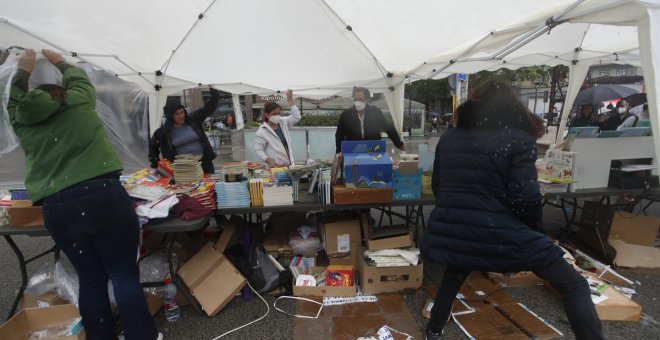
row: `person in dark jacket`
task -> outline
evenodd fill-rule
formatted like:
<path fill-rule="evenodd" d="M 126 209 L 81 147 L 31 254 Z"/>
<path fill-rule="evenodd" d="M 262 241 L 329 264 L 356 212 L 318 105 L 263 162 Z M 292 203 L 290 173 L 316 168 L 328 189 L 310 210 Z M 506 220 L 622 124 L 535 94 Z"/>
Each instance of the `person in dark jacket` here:
<path fill-rule="evenodd" d="M 625 128 L 635 127 L 638 120 L 637 116 L 629 112 L 629 103 L 625 100 L 621 100 L 616 104 L 614 112 L 606 119 L 600 119 L 601 130 L 605 131 L 612 130 L 620 131 Z"/>
<path fill-rule="evenodd" d="M 596 116 L 593 115 L 594 109 L 593 105 L 582 105 L 579 109 L 575 117 L 571 120 L 570 125 L 572 127 L 580 127 L 599 126 L 599 122 L 597 121 Z"/>
<path fill-rule="evenodd" d="M 432 188 L 437 201 L 430 218 L 421 247 L 426 260 L 447 266 L 435 300 L 426 334 L 428 339 L 440 339 L 444 326 L 450 315 L 453 300 L 471 271 L 506 272 L 532 271 L 559 291 L 571 326 L 578 339 L 603 339 L 602 328 L 591 299 L 587 281 L 569 264 L 563 259 L 563 251 L 542 233 L 542 201 L 535 168 L 536 154 L 536 139 L 543 135 L 543 127 L 523 105 L 509 85 L 501 82 L 490 81 L 474 90 L 469 99 L 457 109 L 456 127 L 444 133 L 436 147 Z"/>
<path fill-rule="evenodd" d="M 201 162 L 204 173 L 214 173 L 213 159 L 215 159 L 216 154 L 205 133 L 203 127 L 204 120 L 214 112 L 219 102 L 219 91 L 210 87 L 211 96 L 204 106 L 190 114 L 188 114 L 184 106 L 177 104 L 164 106 L 164 113 L 167 121 L 158 129 L 154 133 L 150 140 L 149 159 L 152 168 L 156 168 L 161 154 L 163 158 L 173 162 L 178 154 L 193 154 L 202 156 Z"/>
<path fill-rule="evenodd" d="M 405 145 L 401 140 L 393 124 L 386 120 L 381 110 L 373 106 L 369 106 L 367 102 L 370 97 L 370 91 L 363 87 L 356 87 L 353 91 L 354 107 L 343 111 L 340 116 L 336 132 L 336 153 L 341 152 L 341 141 L 366 140 L 381 140 L 381 131 L 385 131 L 395 146 L 405 152 Z"/>

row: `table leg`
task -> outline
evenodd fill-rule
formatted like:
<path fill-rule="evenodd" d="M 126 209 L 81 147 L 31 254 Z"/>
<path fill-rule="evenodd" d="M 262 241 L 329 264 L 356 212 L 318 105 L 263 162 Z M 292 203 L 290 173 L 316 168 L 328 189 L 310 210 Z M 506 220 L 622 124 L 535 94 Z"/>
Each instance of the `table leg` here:
<path fill-rule="evenodd" d="M 14 314 L 17 308 L 19 302 L 22 297 L 26 287 L 27 283 L 27 277 L 26 262 L 22 253 L 13 240 L 9 235 L 3 236 L 12 249 L 17 257 L 21 273 L 21 285 L 13 303 L 6 320 L 10 319 Z"/>

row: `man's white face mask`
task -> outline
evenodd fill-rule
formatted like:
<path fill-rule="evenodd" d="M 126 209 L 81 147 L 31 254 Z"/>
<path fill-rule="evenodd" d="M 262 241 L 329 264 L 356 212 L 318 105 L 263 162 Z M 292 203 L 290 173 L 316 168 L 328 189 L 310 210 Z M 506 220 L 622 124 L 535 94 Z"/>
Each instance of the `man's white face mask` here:
<path fill-rule="evenodd" d="M 354 104 L 357 111 L 362 111 L 366 108 L 367 104 L 363 102 L 359 101 L 355 101 Z"/>
<path fill-rule="evenodd" d="M 274 115 L 269 118 L 269 122 L 275 124 L 279 124 L 281 116 L 279 115 Z"/>
<path fill-rule="evenodd" d="M 619 107 L 618 109 L 618 113 L 621 114 L 625 113 L 626 112 L 626 108 L 624 107 Z"/>

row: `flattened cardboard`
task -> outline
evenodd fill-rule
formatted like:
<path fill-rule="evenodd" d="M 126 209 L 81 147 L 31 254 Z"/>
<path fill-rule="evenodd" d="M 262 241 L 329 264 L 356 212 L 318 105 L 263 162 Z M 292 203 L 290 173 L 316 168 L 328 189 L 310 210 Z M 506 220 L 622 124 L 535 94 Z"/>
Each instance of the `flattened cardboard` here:
<path fill-rule="evenodd" d="M 332 255 L 351 252 L 359 247 L 362 241 L 361 235 L 360 220 L 344 220 L 340 221 L 320 224 L 319 228 L 319 232 L 321 239 L 325 246 L 326 252 L 329 256 Z"/>
<path fill-rule="evenodd" d="M 459 323 L 465 332 L 478 339 L 529 339 L 530 337 L 538 339 L 559 339 L 562 335 L 557 330 L 547 324 L 535 314 L 519 303 L 500 286 L 496 285 L 480 273 L 474 272 L 468 278 L 460 291 L 465 297 L 465 304 L 457 299 L 453 304 L 453 318 Z M 470 312 L 466 305 L 475 310 Z"/>
<path fill-rule="evenodd" d="M 660 248 L 630 244 L 621 240 L 609 240 L 610 245 L 616 249 L 617 253 L 615 260 L 616 265 L 621 267 L 636 268 L 660 268 Z"/>
<path fill-rule="evenodd" d="M 638 304 L 625 296 L 611 287 L 608 287 L 601 295 L 607 296 L 608 299 L 595 305 L 595 306 L 599 319 L 605 321 L 627 321 L 636 322 L 640 320 L 641 316 L 642 307 Z M 549 283 L 545 282 L 544 287 L 553 293 L 557 298 L 561 298 L 561 295 Z M 594 275 L 588 272 L 583 272 L 588 275 L 590 275 L 595 281 L 603 282 Z"/>
<path fill-rule="evenodd" d="M 7 210 L 9 217 L 9 221 L 10 225 L 18 227 L 25 226 L 43 226 L 44 222 L 41 207 L 39 206 L 20 206 L 16 207 L 8 207 Z"/>
<path fill-rule="evenodd" d="M 524 287 L 538 285 L 543 285 L 544 281 L 529 271 L 523 271 L 525 272 L 511 273 L 504 273 L 506 274 L 489 272 L 488 277 L 493 283 L 498 284 L 504 287 Z"/>
<path fill-rule="evenodd" d="M 367 242 L 367 246 L 369 250 L 374 251 L 385 249 L 404 248 L 414 247 L 414 243 L 412 233 L 403 225 L 395 225 L 393 226 L 386 226 L 375 228 L 368 228 L 370 229 L 368 233 L 370 237 Z"/>
<path fill-rule="evenodd" d="M 617 211 L 614 215 L 609 235 L 609 240 L 620 240 L 630 244 L 643 246 L 654 247 L 660 225 L 660 219 L 650 216 L 638 214 L 633 215 L 629 213 Z"/>
<path fill-rule="evenodd" d="M 365 295 L 370 295 L 391 292 L 396 292 L 407 289 L 420 289 L 423 279 L 423 263 L 420 261 L 417 266 L 391 267 L 372 267 L 367 265 L 363 257 L 361 255 L 358 259 L 358 264 L 359 280 L 362 290 Z"/>
<path fill-rule="evenodd" d="M 224 230 L 215 245 L 209 242 L 203 248 L 181 267 L 177 273 L 200 304 L 208 316 L 214 316 L 232 299 L 245 284 L 245 279 L 242 275 L 222 253 L 234 238 L 235 231 L 243 220 L 239 218 L 231 218 L 229 224 Z"/>
<path fill-rule="evenodd" d="M 362 303 L 328 306 L 324 306 L 318 319 L 311 319 L 295 318 L 294 325 L 293 339 L 299 340 L 318 339 L 356 339 L 362 337 L 379 337 L 376 333 L 379 328 L 386 325 L 397 331 L 409 334 L 414 339 L 424 339 L 422 332 L 410 313 L 405 301 L 400 294 L 384 294 L 378 296 L 378 302 L 372 303 Z M 296 314 L 301 315 L 315 315 L 318 310 L 318 305 L 303 301 L 297 303 Z M 405 336 L 394 332 L 394 340 L 404 340 Z"/>
<path fill-rule="evenodd" d="M 80 317 L 79 309 L 74 305 L 67 304 L 41 308 L 32 308 L 24 309 L 0 326 L 0 339 L 4 339 L 8 340 L 15 339 L 26 339 L 26 334 L 31 331 L 53 324 L 65 322 L 73 318 Z M 87 337 L 83 328 L 77 335 L 53 338 L 50 340 L 82 340 Z"/>

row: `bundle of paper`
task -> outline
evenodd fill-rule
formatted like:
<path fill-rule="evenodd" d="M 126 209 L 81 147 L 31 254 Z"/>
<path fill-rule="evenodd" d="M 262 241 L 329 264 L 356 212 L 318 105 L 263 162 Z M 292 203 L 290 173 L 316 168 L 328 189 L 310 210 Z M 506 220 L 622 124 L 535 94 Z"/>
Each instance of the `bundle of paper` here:
<path fill-rule="evenodd" d="M 409 248 L 407 249 L 387 249 L 376 251 L 365 251 L 363 255 L 368 265 L 378 267 L 408 266 L 412 265 L 416 266 L 419 260 L 420 253 L 418 248 Z"/>
<path fill-rule="evenodd" d="M 246 178 L 247 178 L 248 174 L 248 168 L 245 162 L 229 162 L 231 163 L 226 163 L 223 165 L 222 172 L 225 175 L 235 175 L 239 174 Z"/>
<path fill-rule="evenodd" d="M 224 208 L 229 208 L 250 207 L 250 196 L 248 188 L 247 181 L 243 181 L 241 182 L 218 182 L 215 184 L 215 188 L 217 199 L 217 206 L 219 209 Z"/>
<path fill-rule="evenodd" d="M 172 165 L 172 170 L 173 168 L 175 182 L 178 184 L 183 183 L 188 183 L 200 181 L 203 177 L 203 172 L 200 161 L 201 157 L 200 156 L 183 154 L 185 155 L 178 155 L 173 164 Z"/>

